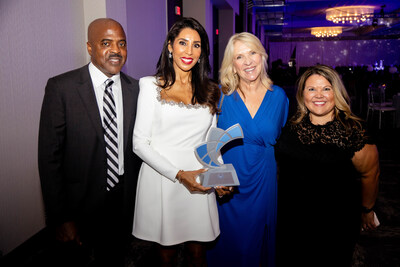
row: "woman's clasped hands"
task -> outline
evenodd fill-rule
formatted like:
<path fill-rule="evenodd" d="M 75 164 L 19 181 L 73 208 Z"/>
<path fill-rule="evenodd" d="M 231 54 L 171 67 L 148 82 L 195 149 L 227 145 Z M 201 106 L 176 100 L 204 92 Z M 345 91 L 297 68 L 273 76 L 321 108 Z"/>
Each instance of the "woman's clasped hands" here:
<path fill-rule="evenodd" d="M 214 187 L 216 191 L 218 196 L 221 198 L 227 195 L 230 195 L 234 190 L 232 186 L 226 187 L 228 186 L 217 186 L 215 187 Z"/>

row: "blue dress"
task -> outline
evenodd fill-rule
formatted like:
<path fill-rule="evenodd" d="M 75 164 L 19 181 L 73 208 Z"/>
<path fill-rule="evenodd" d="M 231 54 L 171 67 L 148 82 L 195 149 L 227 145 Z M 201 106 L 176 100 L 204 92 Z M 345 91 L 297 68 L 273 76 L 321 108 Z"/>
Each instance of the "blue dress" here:
<path fill-rule="evenodd" d="M 223 147 L 222 154 L 224 163 L 232 163 L 237 173 L 240 185 L 231 196 L 222 198 L 218 206 L 221 233 L 214 246 L 207 253 L 208 266 L 236 266 L 257 267 L 261 265 L 266 266 L 275 266 L 275 236 L 277 205 L 277 186 L 276 163 L 274 153 L 274 146 L 287 119 L 289 102 L 283 89 L 274 85 L 271 92 L 269 89 L 253 119 L 236 90 L 233 94 L 224 97 L 218 121 L 218 127 L 224 130 L 237 123 L 241 125 L 245 138 L 232 141 Z"/>

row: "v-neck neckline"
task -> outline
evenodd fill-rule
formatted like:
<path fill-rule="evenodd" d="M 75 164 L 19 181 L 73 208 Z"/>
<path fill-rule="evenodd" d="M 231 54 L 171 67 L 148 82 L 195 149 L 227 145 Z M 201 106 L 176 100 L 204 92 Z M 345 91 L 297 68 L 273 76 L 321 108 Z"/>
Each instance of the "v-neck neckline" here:
<path fill-rule="evenodd" d="M 236 89 L 235 93 L 237 98 L 238 97 L 239 98 L 243 108 L 244 108 L 248 115 L 251 119 L 253 121 L 257 116 L 260 112 L 260 110 L 264 103 L 269 90 L 266 91 L 263 97 L 263 99 L 254 116 L 251 116 L 251 115 L 248 109 L 240 95 Z"/>

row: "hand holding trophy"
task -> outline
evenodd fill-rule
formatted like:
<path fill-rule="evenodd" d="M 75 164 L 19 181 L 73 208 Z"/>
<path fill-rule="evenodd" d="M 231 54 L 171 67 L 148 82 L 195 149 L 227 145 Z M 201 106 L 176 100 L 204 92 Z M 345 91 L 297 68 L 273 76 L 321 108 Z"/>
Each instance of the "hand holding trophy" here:
<path fill-rule="evenodd" d="M 232 164 L 222 164 L 218 159 L 222 147 L 229 142 L 236 139 L 243 138 L 243 131 L 239 124 L 235 124 L 226 130 L 225 131 L 219 128 L 211 128 L 206 141 L 195 148 L 195 154 L 198 159 L 208 171 L 200 174 L 200 182 L 204 187 L 225 186 L 237 186 L 240 184 L 235 170 Z"/>

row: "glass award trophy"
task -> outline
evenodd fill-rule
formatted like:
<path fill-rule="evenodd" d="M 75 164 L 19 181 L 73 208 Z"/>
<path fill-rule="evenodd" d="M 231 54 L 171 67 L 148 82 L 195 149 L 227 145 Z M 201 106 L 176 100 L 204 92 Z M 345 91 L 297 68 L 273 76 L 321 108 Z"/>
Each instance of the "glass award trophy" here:
<path fill-rule="evenodd" d="M 225 131 L 219 128 L 211 128 L 206 141 L 195 148 L 195 154 L 197 158 L 208 170 L 200 175 L 200 182 L 204 187 L 223 186 L 237 186 L 240 184 L 235 170 L 232 164 L 223 164 L 219 162 L 218 158 L 220 154 L 220 149 L 229 142 L 236 139 L 243 138 L 243 132 L 241 127 L 239 124 L 235 124 L 226 130 Z"/>

